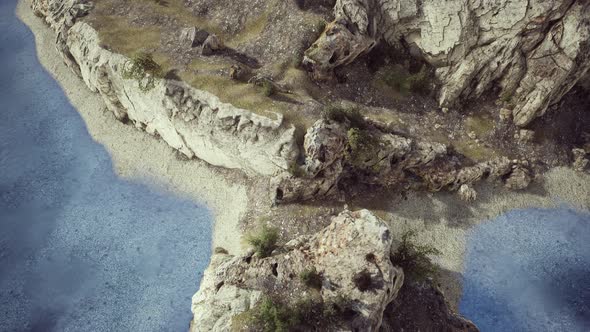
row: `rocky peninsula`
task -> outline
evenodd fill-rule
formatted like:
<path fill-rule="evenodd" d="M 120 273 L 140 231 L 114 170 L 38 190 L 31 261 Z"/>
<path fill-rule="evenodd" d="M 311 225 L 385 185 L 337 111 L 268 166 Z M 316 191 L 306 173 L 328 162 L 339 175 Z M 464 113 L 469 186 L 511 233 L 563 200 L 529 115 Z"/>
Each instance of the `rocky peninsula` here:
<path fill-rule="evenodd" d="M 467 230 L 478 223 L 514 208 L 556 206 L 563 203 L 584 211 L 590 208 L 589 152 L 590 4 L 581 0 L 512 2 L 449 1 L 442 5 L 438 1 L 349 0 L 237 1 L 179 0 L 155 1 L 21 0 L 18 13 L 35 34 L 41 62 L 55 76 L 85 120 L 92 135 L 110 151 L 119 174 L 125 177 L 150 177 L 168 188 L 207 203 L 215 212 L 214 256 L 193 300 L 191 331 L 310 330 L 390 331 L 419 326 L 423 330 L 473 331 L 476 325 L 456 314 Z"/>

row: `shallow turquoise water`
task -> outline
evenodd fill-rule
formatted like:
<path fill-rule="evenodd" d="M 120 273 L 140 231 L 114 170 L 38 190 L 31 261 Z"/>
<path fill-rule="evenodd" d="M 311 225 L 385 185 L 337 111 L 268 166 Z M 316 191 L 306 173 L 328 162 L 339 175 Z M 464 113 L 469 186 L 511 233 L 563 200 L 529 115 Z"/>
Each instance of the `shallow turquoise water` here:
<path fill-rule="evenodd" d="M 211 217 L 207 208 L 147 185 L 123 180 L 114 175 L 112 162 L 104 148 L 92 140 L 80 116 L 70 104 L 57 84 L 37 61 L 33 35 L 14 15 L 16 0 L 1 0 L 0 5 L 0 331 L 186 331 L 190 320 L 190 297 L 196 291 L 210 255 L 211 235 Z"/>
<path fill-rule="evenodd" d="M 468 238 L 468 246 L 465 264 L 464 283 L 464 292 L 460 307 L 461 313 L 475 322 L 483 332 L 490 331 L 590 331 L 590 214 L 578 212 L 565 208 L 558 209 L 537 209 L 515 210 L 495 219 L 481 224 L 472 230 Z"/>

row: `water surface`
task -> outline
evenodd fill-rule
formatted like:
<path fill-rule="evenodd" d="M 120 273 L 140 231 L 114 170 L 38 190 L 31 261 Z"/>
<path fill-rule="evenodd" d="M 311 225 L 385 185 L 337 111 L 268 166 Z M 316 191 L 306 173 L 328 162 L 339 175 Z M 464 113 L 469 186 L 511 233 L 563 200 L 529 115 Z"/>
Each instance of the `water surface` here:
<path fill-rule="evenodd" d="M 464 292 L 460 307 L 461 313 L 475 322 L 482 332 L 491 331 L 529 331 L 533 332 L 552 331 L 590 331 L 590 214 L 578 212 L 565 208 L 558 209 L 537 209 L 515 210 L 497 218 L 479 225 L 473 229 L 468 239 L 468 246 L 465 264 L 464 285 Z"/>
<path fill-rule="evenodd" d="M 196 291 L 210 254 L 211 229 L 209 212 L 203 207 L 147 185 L 123 180 L 114 175 L 112 162 L 104 148 L 92 140 L 80 116 L 70 104 L 58 85 L 38 62 L 32 33 L 14 15 L 16 0 L 1 0 L 0 8 L 0 331 L 186 331 L 190 317 L 190 297 Z"/>

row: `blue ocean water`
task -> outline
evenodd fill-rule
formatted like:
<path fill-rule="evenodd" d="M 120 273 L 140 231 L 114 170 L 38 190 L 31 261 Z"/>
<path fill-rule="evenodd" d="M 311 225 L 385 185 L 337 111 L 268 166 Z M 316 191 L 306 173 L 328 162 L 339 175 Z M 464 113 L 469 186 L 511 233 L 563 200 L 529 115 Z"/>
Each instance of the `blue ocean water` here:
<path fill-rule="evenodd" d="M 89 136 L 85 124 L 57 84 L 38 62 L 32 33 L 14 15 L 16 0 L 0 0 L 0 331 L 186 331 L 190 320 L 190 298 L 197 288 L 210 256 L 211 236 L 211 215 L 205 207 L 145 184 L 126 181 L 114 175 L 112 162 L 106 150 Z"/>
<path fill-rule="evenodd" d="M 533 332 L 552 331 L 590 331 L 590 214 L 578 212 L 565 208 L 557 209 L 537 209 L 515 210 L 495 219 L 481 224 L 472 230 L 469 236 L 465 265 L 464 282 L 464 292 L 460 307 L 461 313 L 476 323 L 482 332 L 493 331 L 529 331 Z"/>

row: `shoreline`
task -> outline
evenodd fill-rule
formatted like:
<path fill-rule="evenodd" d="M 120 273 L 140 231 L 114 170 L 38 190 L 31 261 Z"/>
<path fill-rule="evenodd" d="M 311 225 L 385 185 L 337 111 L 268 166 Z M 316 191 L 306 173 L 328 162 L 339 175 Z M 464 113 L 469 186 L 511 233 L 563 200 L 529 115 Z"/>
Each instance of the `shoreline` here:
<path fill-rule="evenodd" d="M 108 112 L 101 97 L 89 90 L 82 80 L 78 77 L 64 64 L 55 47 L 53 31 L 46 26 L 44 22 L 33 14 L 27 1 L 19 0 L 16 9 L 16 15 L 31 31 L 35 40 L 37 59 L 62 89 L 71 104 L 82 118 L 91 137 L 105 148 L 111 157 L 115 173 L 125 180 L 137 181 L 204 205 L 211 212 L 213 225 L 212 248 L 222 247 L 232 254 L 241 253 L 239 222 L 246 213 L 248 202 L 245 176 L 226 170 L 213 167 L 200 160 L 192 160 L 188 162 L 178 159 L 174 150 L 162 141 L 140 132 L 132 126 L 126 125 L 115 119 L 112 113 Z"/>
<path fill-rule="evenodd" d="M 90 91 L 82 81 L 65 66 L 56 51 L 51 30 L 29 10 L 27 1 L 19 0 L 17 8 L 17 17 L 33 31 L 37 48 L 37 57 L 43 66 L 59 84 L 71 103 L 84 120 L 91 136 L 109 152 L 116 172 L 121 177 L 163 188 L 173 193 L 205 204 L 213 213 L 213 247 L 220 246 L 235 255 L 242 253 L 240 223 L 247 213 L 267 212 L 267 206 L 258 209 L 253 205 L 266 205 L 254 201 L 252 207 L 247 206 L 250 186 L 257 179 L 248 179 L 240 173 L 211 166 L 200 160 L 183 161 L 177 159 L 175 151 L 165 143 L 116 120 L 110 112 L 104 111 L 105 107 L 100 96 Z M 381 202 L 376 206 L 370 202 L 353 203 L 354 208 L 368 208 L 388 223 L 396 237 L 410 229 L 418 230 L 417 240 L 432 244 L 443 253 L 435 260 L 448 273 L 448 278 L 444 278 L 445 293 L 455 308 L 461 295 L 461 276 L 463 272 L 466 243 L 471 228 L 514 209 L 525 208 L 552 208 L 564 204 L 575 209 L 588 210 L 590 203 L 590 175 L 577 173 L 567 168 L 555 168 L 543 175 L 543 181 L 538 180 L 532 187 L 522 192 L 514 192 L 492 184 L 484 183 L 474 186 L 480 196 L 477 201 L 470 203 L 462 202 L 455 193 L 443 192 L 432 194 L 424 192 L 410 192 L 404 200 L 395 192 L 391 198 L 380 198 Z M 310 218 L 317 212 L 312 211 Z"/>

